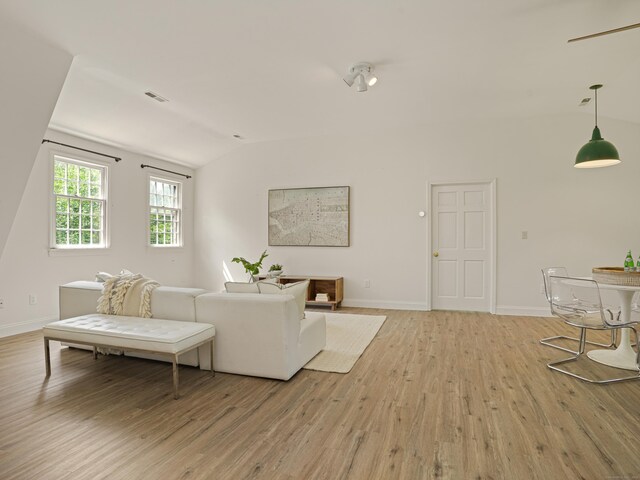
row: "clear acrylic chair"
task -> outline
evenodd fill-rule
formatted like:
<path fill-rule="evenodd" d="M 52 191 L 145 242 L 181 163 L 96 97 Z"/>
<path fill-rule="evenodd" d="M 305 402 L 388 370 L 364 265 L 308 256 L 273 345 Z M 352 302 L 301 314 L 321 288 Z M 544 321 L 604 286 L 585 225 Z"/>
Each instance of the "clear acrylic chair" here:
<path fill-rule="evenodd" d="M 549 287 L 549 278 L 551 275 L 565 277 L 569 276 L 566 267 L 548 267 L 542 269 L 542 273 L 544 285 L 545 295 L 551 307 L 551 299 Z M 553 341 L 560 340 L 569 340 L 579 342 L 579 338 L 563 335 L 558 335 L 541 339 L 539 342 L 544 345 L 574 354 L 574 355 L 579 352 L 553 343 Z M 609 344 L 605 344 L 586 340 L 588 344 L 605 348 L 615 347 L 617 343 L 617 330 L 611 330 L 611 340 Z M 551 310 L 553 314 L 553 308 Z"/>
<path fill-rule="evenodd" d="M 590 378 L 557 367 L 566 363 L 575 361 L 585 353 L 586 341 L 586 333 L 587 329 L 598 330 L 608 330 L 615 331 L 621 328 L 630 328 L 635 335 L 636 345 L 638 344 L 638 333 L 634 325 L 640 323 L 640 318 L 633 318 L 627 323 L 620 322 L 620 314 L 603 307 L 600 291 L 596 281 L 577 278 L 549 275 L 550 306 L 553 314 L 563 319 L 565 323 L 580 329 L 579 350 L 571 357 L 546 364 L 551 369 L 590 383 L 604 384 L 628 380 L 640 379 L 640 348 L 636 355 L 636 373 L 629 376 L 610 378 L 599 380 Z"/>

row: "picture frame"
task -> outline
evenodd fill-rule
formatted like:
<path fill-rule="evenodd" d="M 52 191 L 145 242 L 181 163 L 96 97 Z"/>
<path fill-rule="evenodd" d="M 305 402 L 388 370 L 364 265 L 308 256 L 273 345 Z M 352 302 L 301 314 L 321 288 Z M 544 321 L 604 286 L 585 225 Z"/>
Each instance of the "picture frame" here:
<path fill-rule="evenodd" d="M 332 186 L 330 187 L 317 187 L 274 189 L 268 191 L 268 246 L 317 246 L 344 247 L 350 246 L 350 186 Z"/>

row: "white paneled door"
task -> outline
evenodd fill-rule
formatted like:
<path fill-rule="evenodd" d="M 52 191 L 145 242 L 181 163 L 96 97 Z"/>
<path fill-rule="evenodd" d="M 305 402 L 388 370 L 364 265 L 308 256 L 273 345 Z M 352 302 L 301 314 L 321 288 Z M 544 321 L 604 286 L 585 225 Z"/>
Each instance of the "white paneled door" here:
<path fill-rule="evenodd" d="M 431 252 L 431 308 L 438 310 L 493 311 L 492 297 L 494 289 L 494 211 L 494 182 L 481 183 L 432 185 L 430 202 L 431 208 Z"/>

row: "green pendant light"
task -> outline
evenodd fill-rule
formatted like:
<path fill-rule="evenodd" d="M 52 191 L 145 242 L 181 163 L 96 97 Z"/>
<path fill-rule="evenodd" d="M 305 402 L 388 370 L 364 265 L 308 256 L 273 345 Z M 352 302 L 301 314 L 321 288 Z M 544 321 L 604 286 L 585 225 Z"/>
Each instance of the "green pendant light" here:
<path fill-rule="evenodd" d="M 597 168 L 618 165 L 621 161 L 617 149 L 613 144 L 603 139 L 597 124 L 597 90 L 603 86 L 598 84 L 590 87 L 595 93 L 595 126 L 591 140 L 582 147 L 577 154 L 574 167 L 579 168 Z"/>

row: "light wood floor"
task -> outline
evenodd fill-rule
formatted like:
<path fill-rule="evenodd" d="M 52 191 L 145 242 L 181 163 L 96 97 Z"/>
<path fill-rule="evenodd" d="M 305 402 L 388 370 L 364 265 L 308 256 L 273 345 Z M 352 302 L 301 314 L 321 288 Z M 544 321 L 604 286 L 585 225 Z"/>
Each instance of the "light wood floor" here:
<path fill-rule="evenodd" d="M 172 400 L 170 364 L 120 357 L 101 357 L 95 363 L 90 352 L 52 347 L 52 377 L 45 381 L 41 333 L 36 332 L 0 339 L 0 478 L 7 479 L 415 479 L 640 479 L 640 381 L 606 386 L 589 385 L 547 369 L 544 363 L 566 354 L 537 344 L 539 338 L 568 330 L 555 319 L 438 312 L 408 312 L 343 308 L 345 312 L 389 315 L 379 333 L 349 375 L 302 370 L 288 382 L 221 374 L 212 379 L 205 371 L 187 367 L 181 369 L 181 400 Z M 591 369 L 588 359 L 575 368 Z"/>

